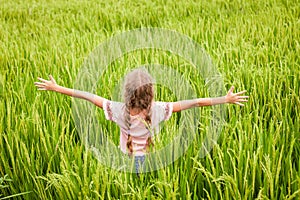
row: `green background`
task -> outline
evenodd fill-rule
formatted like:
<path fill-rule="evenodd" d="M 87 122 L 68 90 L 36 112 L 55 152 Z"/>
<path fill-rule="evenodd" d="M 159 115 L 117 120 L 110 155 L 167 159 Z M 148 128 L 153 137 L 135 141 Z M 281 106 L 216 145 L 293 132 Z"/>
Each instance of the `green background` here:
<path fill-rule="evenodd" d="M 300 176 L 299 113 L 300 103 L 299 94 L 300 76 L 299 67 L 300 44 L 300 10 L 298 1 L 168 1 L 41 1 L 27 1 L 0 1 L 0 152 L 0 198 L 11 197 L 27 199 L 203 199 L 297 199 L 300 195 Z M 157 171 L 145 174 L 138 180 L 134 174 L 116 172 L 101 165 L 84 147 L 75 128 L 71 112 L 71 98 L 54 93 L 37 91 L 33 83 L 40 77 L 47 78 L 51 73 L 60 85 L 73 87 L 76 76 L 85 59 L 100 43 L 118 33 L 141 27 L 160 27 L 170 29 L 186 35 L 199 43 L 211 56 L 216 66 L 223 77 L 227 90 L 232 84 L 239 90 L 247 90 L 250 97 L 249 102 L 243 108 L 233 105 L 227 105 L 226 124 L 218 141 L 213 150 L 204 158 L 197 157 L 201 140 L 205 132 L 205 126 L 209 123 L 208 108 L 198 108 L 201 115 L 198 138 L 185 155 L 171 165 Z M 203 80 L 192 73 L 186 61 L 169 53 L 152 50 L 141 50 L 126 55 L 117 62 L 113 63 L 101 81 L 97 92 L 108 99 L 112 96 L 111 88 L 120 77 L 121 72 L 141 64 L 156 62 L 173 67 L 188 76 L 199 96 L 206 96 Z M 99 120 L 111 133 L 113 140 L 117 145 L 119 131 L 115 125 L 104 121 L 103 114 L 99 110 Z M 167 88 L 159 88 L 157 94 L 157 98 L 166 101 L 175 99 Z M 176 124 L 176 116 L 168 124 L 170 131 Z M 162 143 L 168 138 L 166 130 L 161 136 Z"/>

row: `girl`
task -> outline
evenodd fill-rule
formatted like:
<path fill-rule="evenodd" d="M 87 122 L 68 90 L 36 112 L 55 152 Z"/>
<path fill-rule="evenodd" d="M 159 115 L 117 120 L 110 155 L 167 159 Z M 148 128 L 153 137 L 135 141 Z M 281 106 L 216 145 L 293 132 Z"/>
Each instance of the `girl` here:
<path fill-rule="evenodd" d="M 170 118 L 173 112 L 179 112 L 190 108 L 204 106 L 209 106 L 227 103 L 231 103 L 243 106 L 242 102 L 247 102 L 248 96 L 241 96 L 247 91 L 242 91 L 237 93 L 233 93 L 234 87 L 231 87 L 226 96 L 214 98 L 201 98 L 189 100 L 185 100 L 176 102 L 155 102 L 154 97 L 153 80 L 146 70 L 142 69 L 136 69 L 128 74 L 125 79 L 123 99 L 124 97 L 124 103 L 111 101 L 99 96 L 87 92 L 75 90 L 58 85 L 52 76 L 50 74 L 50 81 L 38 77 L 39 82 L 35 82 L 35 84 L 39 90 L 46 90 L 53 91 L 70 96 L 87 100 L 104 110 L 106 119 L 116 122 L 121 129 L 120 140 L 120 147 L 122 152 L 129 155 L 134 156 L 136 168 L 136 173 L 139 173 L 139 170 L 144 161 L 147 152 L 149 148 L 153 144 L 151 136 L 152 130 L 158 127 L 159 123 Z"/>

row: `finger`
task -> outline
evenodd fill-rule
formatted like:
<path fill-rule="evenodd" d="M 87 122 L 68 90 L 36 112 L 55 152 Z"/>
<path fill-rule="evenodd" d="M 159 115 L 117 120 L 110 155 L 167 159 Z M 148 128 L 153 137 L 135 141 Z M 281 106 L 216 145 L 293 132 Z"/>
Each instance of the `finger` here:
<path fill-rule="evenodd" d="M 46 84 L 45 83 L 35 82 L 34 84 L 37 86 L 46 86 Z"/>
<path fill-rule="evenodd" d="M 234 103 L 240 106 L 245 106 L 241 103 L 237 102 Z"/>
<path fill-rule="evenodd" d="M 45 83 L 48 82 L 48 81 L 39 77 L 38 76 L 38 80 L 39 80 Z"/>
<path fill-rule="evenodd" d="M 246 99 L 240 99 L 237 101 L 242 102 L 248 102 L 248 100 Z"/>
<path fill-rule="evenodd" d="M 52 75 L 49 75 L 51 81 L 55 84 L 56 84 L 56 82 Z"/>
<path fill-rule="evenodd" d="M 45 86 L 40 85 L 36 85 L 37 88 L 45 88 Z"/>
<path fill-rule="evenodd" d="M 47 89 L 43 88 L 38 88 L 38 90 L 45 91 Z"/>
<path fill-rule="evenodd" d="M 238 96 L 238 99 L 245 99 L 249 98 L 249 96 Z"/>
<path fill-rule="evenodd" d="M 247 92 L 248 91 L 244 90 L 243 91 L 235 93 L 237 95 L 239 95 L 243 94 Z"/>
<path fill-rule="evenodd" d="M 234 89 L 234 86 L 231 86 L 230 91 L 229 89 L 228 93 L 232 93 Z"/>

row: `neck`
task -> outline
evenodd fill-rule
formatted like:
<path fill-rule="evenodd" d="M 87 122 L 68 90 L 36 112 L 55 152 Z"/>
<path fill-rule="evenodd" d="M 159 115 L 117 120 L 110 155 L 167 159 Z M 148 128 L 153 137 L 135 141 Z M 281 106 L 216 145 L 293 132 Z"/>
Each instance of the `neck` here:
<path fill-rule="evenodd" d="M 136 115 L 142 112 L 142 110 L 138 108 L 134 108 L 130 109 L 130 115 L 133 115 L 131 116 Z"/>

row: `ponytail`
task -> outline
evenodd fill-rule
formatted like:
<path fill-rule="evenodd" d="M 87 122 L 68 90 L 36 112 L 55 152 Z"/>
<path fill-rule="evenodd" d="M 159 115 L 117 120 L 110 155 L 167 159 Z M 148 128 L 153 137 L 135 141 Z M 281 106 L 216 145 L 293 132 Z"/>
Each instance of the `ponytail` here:
<path fill-rule="evenodd" d="M 129 107 L 127 104 L 125 107 L 125 124 L 127 128 L 128 132 L 128 136 L 126 146 L 127 146 L 128 154 L 131 155 L 132 155 L 133 152 L 132 137 L 129 132 L 130 132 L 130 125 L 131 127 L 130 120 L 130 114 Z"/>
<path fill-rule="evenodd" d="M 127 147 L 129 156 L 130 155 L 132 155 L 133 151 L 132 138 L 133 137 L 129 134 L 128 133 L 127 145 L 126 143 Z"/>

